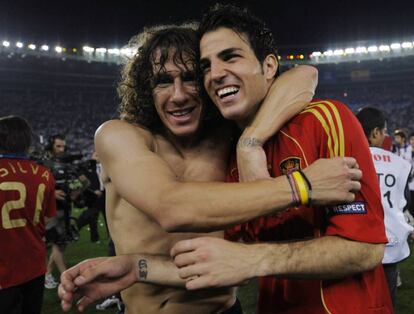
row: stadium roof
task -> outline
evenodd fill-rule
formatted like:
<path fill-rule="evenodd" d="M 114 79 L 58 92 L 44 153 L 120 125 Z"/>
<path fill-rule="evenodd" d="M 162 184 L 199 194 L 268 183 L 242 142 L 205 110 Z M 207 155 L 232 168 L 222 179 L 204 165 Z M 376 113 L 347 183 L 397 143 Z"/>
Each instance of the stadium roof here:
<path fill-rule="evenodd" d="M 128 39 L 145 25 L 159 23 L 169 23 L 191 19 L 198 19 L 203 11 L 217 0 L 191 0 L 113 1 L 84 0 L 60 1 L 38 1 L 6 0 L 0 2 L 0 40 L 11 39 L 38 42 L 45 42 L 55 45 L 90 45 L 96 47 L 122 46 Z M 294 47 L 310 45 L 312 50 L 319 46 L 324 47 L 340 42 L 367 40 L 386 40 L 390 42 L 394 40 L 414 40 L 414 2 L 397 0 L 384 2 L 344 0 L 326 1 L 250 0 L 252 1 L 234 1 L 250 8 L 255 14 L 264 19 L 276 34 L 278 45 L 290 50 Z"/>

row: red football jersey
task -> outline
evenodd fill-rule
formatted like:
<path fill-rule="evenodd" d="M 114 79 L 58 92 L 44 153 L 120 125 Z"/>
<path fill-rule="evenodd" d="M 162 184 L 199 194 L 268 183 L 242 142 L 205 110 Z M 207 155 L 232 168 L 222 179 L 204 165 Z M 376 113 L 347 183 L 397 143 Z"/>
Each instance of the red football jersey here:
<path fill-rule="evenodd" d="M 51 217 L 56 215 L 56 204 L 54 192 L 55 182 L 52 174 L 48 169 L 29 160 L 9 158 L 0 158 L 0 206 L 1 210 L 0 223 L 0 289 L 18 285 L 40 276 L 46 272 L 46 250 L 43 238 L 45 233 L 45 217 Z"/>
<path fill-rule="evenodd" d="M 355 158 L 364 174 L 361 181 L 362 189 L 356 196 L 355 202 L 326 208 L 304 207 L 291 208 L 277 214 L 259 218 L 226 231 L 226 238 L 233 239 L 242 238 L 246 241 L 275 241 L 309 239 L 326 235 L 337 236 L 369 243 L 387 243 L 383 219 L 383 211 L 377 177 L 371 158 L 367 140 L 360 125 L 351 111 L 342 103 L 331 101 L 314 101 L 302 112 L 290 121 L 281 131 L 265 144 L 269 170 L 273 177 L 283 175 L 289 170 L 297 168 L 303 169 L 319 158 L 330 158 L 338 156 L 351 156 Z M 271 276 L 258 279 L 260 283 L 258 313 L 262 314 L 279 313 L 370 313 L 371 309 L 381 310 L 377 313 L 392 313 L 392 306 L 382 266 L 378 265 L 374 270 L 339 280 L 301 280 L 279 279 Z M 239 181 L 234 157 L 227 180 L 232 182 Z"/>

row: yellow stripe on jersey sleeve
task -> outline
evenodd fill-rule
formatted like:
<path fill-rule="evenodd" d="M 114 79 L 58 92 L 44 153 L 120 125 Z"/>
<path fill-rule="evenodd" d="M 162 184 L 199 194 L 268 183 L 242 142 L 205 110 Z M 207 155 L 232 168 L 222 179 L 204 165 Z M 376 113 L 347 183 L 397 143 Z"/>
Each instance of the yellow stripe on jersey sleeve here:
<path fill-rule="evenodd" d="M 339 136 L 339 140 L 340 146 L 339 144 L 340 149 L 339 156 L 344 157 L 345 155 L 345 141 L 344 130 L 341 117 L 337 108 L 333 103 L 328 101 L 323 101 L 328 104 L 332 110 L 335 116 L 336 121 L 338 126 Z"/>
<path fill-rule="evenodd" d="M 319 104 L 312 105 L 312 103 L 310 107 L 313 108 L 317 107 L 321 109 L 324 113 L 329 124 L 333 139 L 334 147 L 334 156 L 339 156 L 339 151 L 340 141 L 338 141 L 338 136 L 337 134 L 335 125 L 331 114 L 328 108 L 322 103 L 317 103 Z"/>
<path fill-rule="evenodd" d="M 330 131 L 330 129 L 324 118 L 322 116 L 317 109 L 312 109 L 311 107 L 310 109 L 306 109 L 301 112 L 303 113 L 308 112 L 312 114 L 318 119 L 326 133 L 328 137 L 328 142 L 327 142 L 330 155 L 331 158 L 335 157 L 334 152 L 332 148 L 332 141 Z"/>
<path fill-rule="evenodd" d="M 308 112 L 313 114 L 318 120 L 320 122 L 328 137 L 327 143 L 330 155 L 330 157 L 345 156 L 345 143 L 343 126 L 341 118 L 338 110 L 335 105 L 331 102 L 327 101 L 322 101 L 311 103 L 303 112 Z M 321 110 L 325 116 L 324 118 L 319 110 Z M 332 141 L 333 143 L 333 149 L 332 146 Z M 331 110 L 333 114 L 332 117 Z"/>

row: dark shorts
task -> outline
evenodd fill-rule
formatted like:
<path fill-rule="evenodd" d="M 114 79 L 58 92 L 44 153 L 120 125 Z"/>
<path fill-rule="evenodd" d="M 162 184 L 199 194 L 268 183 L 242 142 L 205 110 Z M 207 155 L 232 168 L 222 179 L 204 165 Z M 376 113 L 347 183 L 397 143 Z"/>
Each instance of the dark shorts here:
<path fill-rule="evenodd" d="M 40 314 L 43 300 L 44 280 L 44 275 L 43 275 L 27 282 L 16 286 L 3 289 L 0 289 L 0 313 L 15 314 Z"/>
<path fill-rule="evenodd" d="M 243 312 L 240 302 L 237 298 L 236 301 L 232 307 L 221 313 L 222 314 L 242 314 Z"/>

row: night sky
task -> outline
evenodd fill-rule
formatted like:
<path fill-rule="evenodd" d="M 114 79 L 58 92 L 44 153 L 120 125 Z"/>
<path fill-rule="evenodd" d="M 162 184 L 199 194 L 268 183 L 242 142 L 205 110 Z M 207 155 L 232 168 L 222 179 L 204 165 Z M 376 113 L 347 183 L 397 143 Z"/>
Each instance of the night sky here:
<path fill-rule="evenodd" d="M 64 1 L 60 0 L 50 1 L 34 0 L 30 1 L 8 0 L 0 0 L 0 39 L 29 41 L 37 43 L 59 44 L 67 47 L 88 44 L 96 47 L 100 46 L 109 47 L 124 45 L 132 35 L 136 34 L 145 25 L 159 23 L 172 23 L 190 19 L 195 20 L 199 18 L 204 10 L 216 1 L 204 0 L 182 1 L 178 0 L 126 1 Z M 361 40 L 383 40 L 389 43 L 395 40 L 407 40 L 414 41 L 414 1 L 308 1 L 280 0 L 267 1 L 236 1 L 251 9 L 253 13 L 265 20 L 270 28 L 274 31 L 278 45 L 287 49 L 298 46 L 326 47 L 338 43 Z"/>

